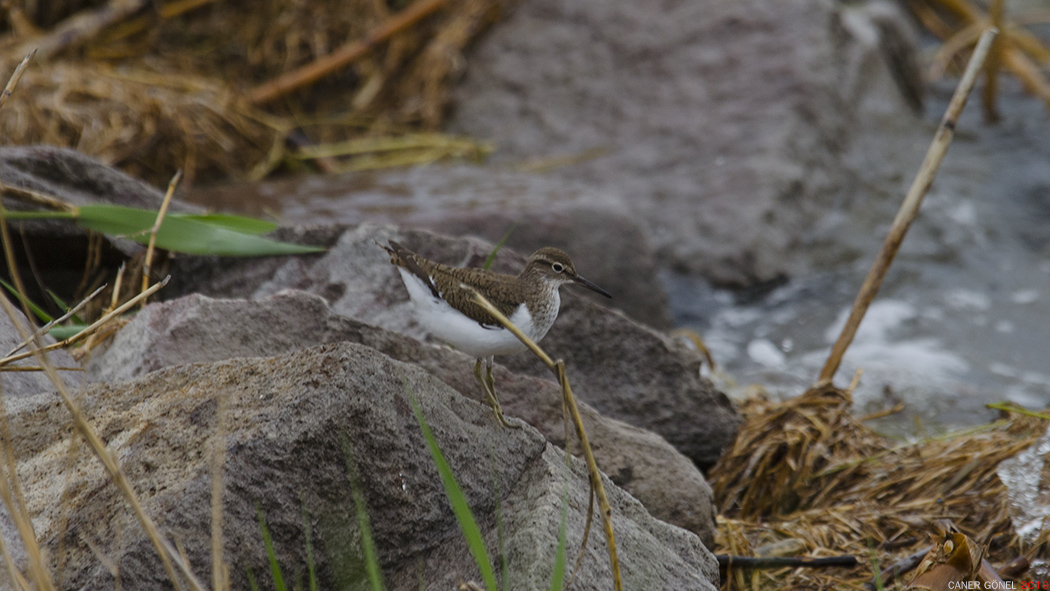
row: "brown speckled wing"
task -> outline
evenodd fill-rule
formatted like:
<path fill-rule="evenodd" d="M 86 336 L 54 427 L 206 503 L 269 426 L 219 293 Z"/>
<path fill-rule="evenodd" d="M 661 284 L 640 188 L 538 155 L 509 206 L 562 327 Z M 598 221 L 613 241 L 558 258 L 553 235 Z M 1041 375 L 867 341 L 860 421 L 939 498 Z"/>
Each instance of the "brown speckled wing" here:
<path fill-rule="evenodd" d="M 454 268 L 434 263 L 433 278 L 449 304 L 483 326 L 497 328 L 502 327 L 497 320 L 474 301 L 474 295 L 471 290 L 463 288 L 462 284 L 472 287 L 482 293 L 498 309 L 508 317 L 515 311 L 522 301 L 522 293 L 516 277 L 477 269 Z"/>
<path fill-rule="evenodd" d="M 383 247 L 392 255 L 391 262 L 407 270 L 423 280 L 429 286 L 434 296 L 443 299 L 456 309 L 485 327 L 500 328 L 499 322 L 474 301 L 474 294 L 468 289 L 464 289 L 461 284 L 465 284 L 480 291 L 505 315 L 509 317 L 515 311 L 522 301 L 522 293 L 516 277 L 474 268 L 459 268 L 437 263 L 424 258 L 391 240 L 389 248 Z"/>

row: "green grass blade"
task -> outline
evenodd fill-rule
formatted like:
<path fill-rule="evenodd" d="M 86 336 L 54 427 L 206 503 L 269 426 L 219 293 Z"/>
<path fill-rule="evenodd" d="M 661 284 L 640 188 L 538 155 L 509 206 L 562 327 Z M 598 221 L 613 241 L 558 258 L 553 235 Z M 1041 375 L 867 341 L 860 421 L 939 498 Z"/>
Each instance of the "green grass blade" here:
<path fill-rule="evenodd" d="M 191 215 L 169 214 L 179 218 L 197 221 L 219 227 L 223 227 L 233 231 L 245 234 L 262 235 L 273 231 L 278 227 L 277 223 L 247 217 L 225 214 L 212 213 L 208 214 Z"/>
<path fill-rule="evenodd" d="M 11 284 L 4 280 L 0 279 L 0 284 L 5 288 L 15 297 L 24 302 L 33 314 L 44 323 L 51 322 L 52 318 L 50 315 L 39 306 L 27 298 L 23 298 Z"/>
<path fill-rule="evenodd" d="M 85 324 L 74 324 L 72 325 L 66 325 L 54 326 L 48 330 L 48 334 L 58 341 L 61 341 L 74 336 L 89 326 Z"/>
<path fill-rule="evenodd" d="M 63 299 L 59 296 L 51 289 L 46 289 L 47 294 L 51 297 L 52 301 L 56 303 L 64 312 L 68 311 L 70 308 Z"/>
<path fill-rule="evenodd" d="M 344 436 L 343 444 L 352 499 L 354 504 L 362 540 L 362 551 L 367 575 L 373 591 L 383 591 L 384 587 L 380 566 L 368 515 L 363 492 L 358 475 L 357 465 L 349 439 Z"/>
<path fill-rule="evenodd" d="M 260 525 L 267 554 L 268 560 L 276 591 L 287 591 L 283 578 L 281 570 L 277 560 L 276 554 L 270 533 L 266 524 L 265 518 L 260 508 L 257 505 L 257 515 Z"/>
<path fill-rule="evenodd" d="M 562 591 L 563 587 L 566 567 L 566 548 L 567 526 L 568 500 L 568 481 L 567 479 L 566 489 L 563 495 L 561 513 L 561 520 L 559 530 L 558 545 L 556 551 L 554 565 L 552 572 L 550 590 L 553 591 Z"/>
<path fill-rule="evenodd" d="M 325 248 L 287 243 L 265 238 L 259 235 L 273 230 L 277 226 L 270 222 L 223 214 L 191 215 L 173 213 L 166 216 L 157 237 L 156 246 L 166 250 L 188 254 L 230 256 L 265 256 L 323 252 Z M 76 212 L 7 212 L 8 219 L 75 219 L 79 227 L 113 236 L 121 236 L 146 244 L 157 215 L 156 211 L 105 204 L 81 206 Z"/>
<path fill-rule="evenodd" d="M 305 505 L 305 500 L 302 494 L 300 494 L 302 516 L 306 549 L 308 584 L 310 591 L 318 591 L 318 585 L 313 550 L 311 530 L 309 517 Z"/>
<path fill-rule="evenodd" d="M 200 255 L 239 256 L 257 256 L 312 253 L 326 250 L 318 247 L 279 242 L 253 234 L 236 231 L 224 226 L 173 214 L 166 217 L 157 235 L 156 246 L 169 251 Z M 146 210 L 107 205 L 81 206 L 77 223 L 84 228 L 110 235 L 127 237 L 143 244 L 148 243 L 150 231 L 156 219 L 156 213 Z"/>
<path fill-rule="evenodd" d="M 70 306 L 59 296 L 53 291 L 47 288 L 46 292 L 59 307 L 63 311 L 63 315 L 70 310 Z M 75 314 L 70 317 L 70 320 L 76 323 L 82 324 L 85 322 L 77 315 Z"/>
<path fill-rule="evenodd" d="M 250 591 L 260 591 L 257 581 L 251 568 L 247 568 L 247 574 L 249 585 Z"/>
<path fill-rule="evenodd" d="M 874 576 L 874 584 L 876 591 L 884 591 L 884 582 L 882 578 L 882 572 L 879 563 L 879 559 L 871 540 L 868 540 L 869 554 Z"/>
<path fill-rule="evenodd" d="M 506 243 L 512 233 L 516 229 L 517 225 L 516 223 L 509 228 L 497 243 L 487 258 L 483 266 L 483 270 L 488 270 L 493 263 L 495 258 L 498 253 Z"/>
<path fill-rule="evenodd" d="M 426 422 L 421 409 L 407 383 L 405 383 L 405 390 L 434 462 L 440 475 L 446 494 L 470 551 L 481 573 L 483 580 L 488 591 L 498 591 L 496 579 L 479 529 L 465 497 L 440 449 L 434 436 Z"/>

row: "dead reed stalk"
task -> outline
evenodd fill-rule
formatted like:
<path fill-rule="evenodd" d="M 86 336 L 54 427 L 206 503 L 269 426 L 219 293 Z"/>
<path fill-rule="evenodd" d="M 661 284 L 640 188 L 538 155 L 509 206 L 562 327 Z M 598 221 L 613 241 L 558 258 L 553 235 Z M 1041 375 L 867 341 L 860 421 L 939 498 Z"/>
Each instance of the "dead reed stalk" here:
<path fill-rule="evenodd" d="M 169 183 L 155 222 L 151 229 L 150 235 L 143 265 L 143 273 L 141 291 L 146 291 L 149 286 L 151 268 L 152 264 L 157 236 L 160 230 L 175 189 L 179 182 L 182 176 L 182 171 L 178 170 Z M 148 298 L 141 298 L 141 305 L 143 308 L 147 304 Z"/>
<path fill-rule="evenodd" d="M 612 512 L 588 438 L 586 434 L 580 413 L 568 381 L 564 361 L 560 360 L 555 361 L 517 327 L 497 308 L 478 291 L 462 283 L 463 288 L 473 292 L 475 301 L 512 333 L 555 374 L 562 389 L 564 404 L 568 411 L 578 436 L 587 466 L 594 495 L 597 496 L 602 523 L 607 542 L 615 591 L 622 591 L 622 583 L 612 521 Z"/>
<path fill-rule="evenodd" d="M 368 34 L 364 39 L 347 44 L 309 64 L 256 87 L 248 92 L 248 101 L 256 105 L 265 104 L 296 89 L 310 84 L 357 59 L 377 45 L 435 11 L 445 4 L 446 0 L 419 0 Z"/>
<path fill-rule="evenodd" d="M 998 31 L 993 28 L 985 31 L 980 38 L 965 72 L 950 102 L 922 164 L 894 220 L 881 249 L 856 298 L 847 321 L 840 334 L 818 378 L 817 385 L 830 384 L 868 308 L 880 289 L 883 280 L 898 251 L 907 231 L 916 217 L 922 202 L 934 180 L 953 137 L 957 122 Z"/>

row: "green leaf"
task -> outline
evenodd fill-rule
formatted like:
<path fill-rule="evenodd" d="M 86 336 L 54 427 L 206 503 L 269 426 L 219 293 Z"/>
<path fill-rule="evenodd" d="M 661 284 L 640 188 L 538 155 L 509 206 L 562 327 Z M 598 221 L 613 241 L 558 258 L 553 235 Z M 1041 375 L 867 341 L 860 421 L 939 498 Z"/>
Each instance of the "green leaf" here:
<path fill-rule="evenodd" d="M 346 460 L 352 500 L 354 504 L 361 536 L 362 549 L 365 567 L 372 591 L 383 591 L 384 587 L 379 561 L 366 506 L 362 487 L 359 480 L 357 465 L 350 442 L 348 437 L 344 435 L 343 444 L 344 455 Z"/>
<path fill-rule="evenodd" d="M 249 589 L 252 591 L 261 591 L 256 580 L 253 572 L 250 567 L 245 570 L 247 570 L 247 574 L 249 585 Z"/>
<path fill-rule="evenodd" d="M 48 330 L 48 334 L 58 341 L 61 341 L 74 336 L 87 328 L 88 324 L 74 324 L 70 325 L 64 325 L 54 326 Z"/>
<path fill-rule="evenodd" d="M 877 591 L 884 591 L 884 582 L 882 578 L 882 571 L 879 565 L 879 559 L 871 540 L 869 538 L 868 543 L 870 560 L 874 576 L 874 586 Z"/>
<path fill-rule="evenodd" d="M 4 280 L 0 279 L 0 284 L 10 292 L 14 296 L 24 303 L 34 315 L 44 323 L 51 322 L 52 318 L 50 315 L 39 306 L 27 298 L 23 298 L 11 284 Z"/>
<path fill-rule="evenodd" d="M 63 315 L 70 310 L 70 306 L 59 296 L 54 291 L 47 289 L 47 293 L 52 299 L 63 311 Z M 84 322 L 76 313 L 69 317 L 74 323 L 83 324 Z"/>
<path fill-rule="evenodd" d="M 308 583 L 310 591 L 318 591 L 318 583 L 316 573 L 316 567 L 314 558 L 312 540 L 310 523 L 305 504 L 305 499 L 303 493 L 300 493 L 301 508 L 306 546 L 307 569 Z"/>
<path fill-rule="evenodd" d="M 271 232 L 278 227 L 277 223 L 246 217 L 233 215 L 212 213 L 195 215 L 169 214 L 179 218 L 192 220 L 246 234 L 261 235 Z"/>
<path fill-rule="evenodd" d="M 287 591 L 281 570 L 277 560 L 276 554 L 270 533 L 266 523 L 265 518 L 260 508 L 256 506 L 258 519 L 262 533 L 269 564 L 274 582 L 275 589 L 278 591 Z"/>
<path fill-rule="evenodd" d="M 468 547 L 480 571 L 486 587 L 487 591 L 498 591 L 495 575 L 479 528 L 465 497 L 440 449 L 434 436 L 426 422 L 419 404 L 406 381 L 404 385 L 405 391 L 439 473 L 447 496 Z"/>
<path fill-rule="evenodd" d="M 156 245 L 166 250 L 190 254 L 229 256 L 254 256 L 309 253 L 323 251 L 323 248 L 279 242 L 253 234 L 247 234 L 224 227 L 176 215 L 166 217 L 157 235 Z M 149 234 L 156 217 L 153 211 L 106 205 L 81 206 L 77 223 L 82 227 L 109 235 L 124 236 L 143 244 L 148 244 Z"/>
<path fill-rule="evenodd" d="M 276 226 L 269 222 L 229 215 L 187 215 L 174 213 L 166 216 L 157 235 L 156 246 L 169 251 L 200 255 L 237 256 L 259 256 L 301 254 L 323 252 L 325 248 L 280 242 L 258 235 L 271 230 Z M 146 245 L 157 215 L 155 211 L 106 204 L 80 206 L 76 212 L 6 212 L 8 219 L 74 219 L 80 227 L 112 236 L 125 237 Z"/>
<path fill-rule="evenodd" d="M 517 226 L 517 222 L 509 228 L 493 248 L 486 260 L 483 266 L 483 270 L 489 270 L 494 261 L 495 257 L 505 244 Z"/>

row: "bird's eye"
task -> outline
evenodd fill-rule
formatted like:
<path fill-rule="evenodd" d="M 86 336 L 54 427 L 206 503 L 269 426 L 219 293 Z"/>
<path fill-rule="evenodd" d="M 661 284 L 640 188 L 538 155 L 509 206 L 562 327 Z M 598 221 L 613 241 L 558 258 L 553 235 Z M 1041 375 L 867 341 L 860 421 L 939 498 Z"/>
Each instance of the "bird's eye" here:
<path fill-rule="evenodd" d="M 552 268 L 554 272 L 560 273 L 564 271 L 564 265 L 556 262 L 552 264 Z"/>

